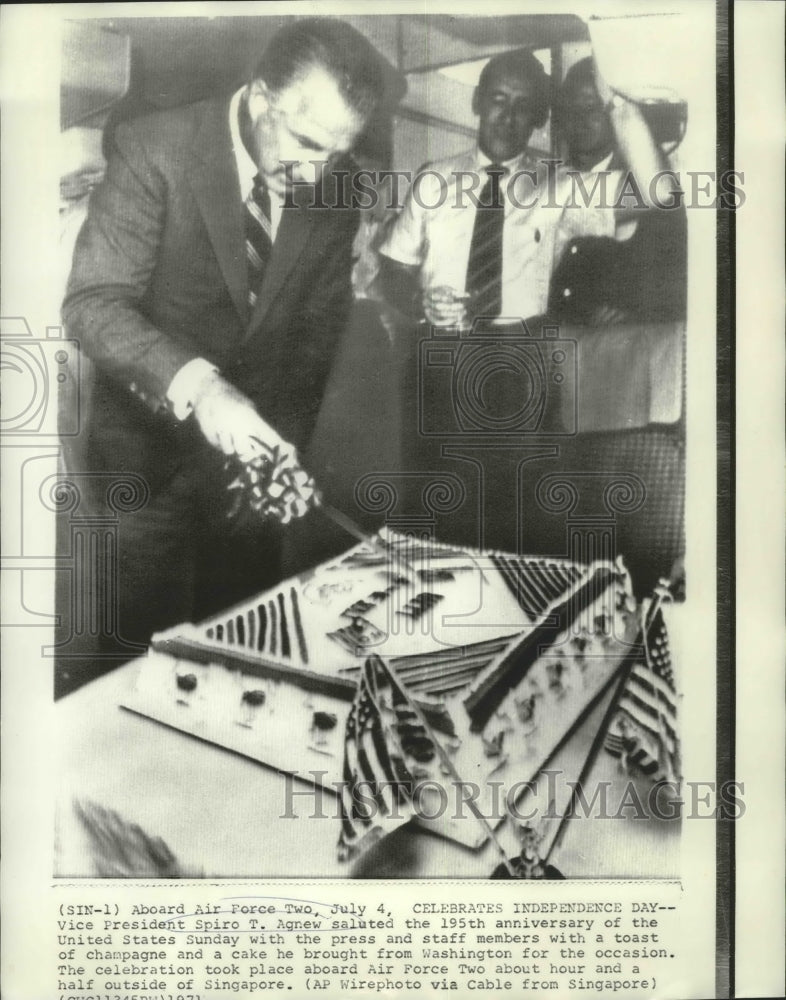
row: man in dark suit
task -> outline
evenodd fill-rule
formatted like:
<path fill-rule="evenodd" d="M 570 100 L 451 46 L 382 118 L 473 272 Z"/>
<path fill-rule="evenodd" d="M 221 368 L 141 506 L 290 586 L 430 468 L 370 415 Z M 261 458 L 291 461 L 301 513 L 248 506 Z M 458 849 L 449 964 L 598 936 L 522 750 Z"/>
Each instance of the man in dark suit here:
<path fill-rule="evenodd" d="M 120 527 L 120 633 L 124 639 L 145 642 L 154 630 L 184 620 L 196 620 L 276 581 L 279 574 L 279 534 L 273 525 L 234 535 L 226 526 L 225 456 L 247 459 L 276 446 L 293 462 L 309 440 L 351 300 L 351 248 L 358 221 L 354 210 L 313 207 L 337 205 L 335 163 L 348 153 L 384 97 L 384 60 L 362 36 L 343 22 L 322 18 L 293 22 L 273 38 L 250 82 L 227 101 L 206 101 L 118 125 L 104 183 L 95 192 L 77 244 L 63 312 L 68 329 L 94 363 L 97 373 L 87 451 L 90 471 L 137 474 L 146 481 L 150 497 L 142 509 L 124 517 Z"/>

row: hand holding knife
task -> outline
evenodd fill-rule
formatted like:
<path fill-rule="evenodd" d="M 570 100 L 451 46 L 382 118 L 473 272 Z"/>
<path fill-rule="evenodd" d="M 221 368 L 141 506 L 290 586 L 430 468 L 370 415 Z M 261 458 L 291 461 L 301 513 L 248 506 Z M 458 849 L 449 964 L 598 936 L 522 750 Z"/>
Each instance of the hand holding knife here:
<path fill-rule="evenodd" d="M 319 504 L 320 498 L 314 481 L 299 463 L 296 453 L 284 450 L 278 445 L 271 448 L 259 439 L 255 439 L 260 452 L 244 460 L 235 455 L 226 461 L 225 470 L 235 474 L 228 487 L 229 491 L 236 491 L 234 503 L 228 514 L 230 518 L 236 517 L 245 509 L 249 509 L 261 518 L 271 518 L 285 524 L 302 516 Z"/>
<path fill-rule="evenodd" d="M 262 519 L 270 518 L 285 524 L 302 517 L 312 510 L 317 509 L 334 524 L 361 542 L 385 555 L 410 576 L 414 576 L 414 570 L 396 550 L 377 535 L 366 532 L 345 514 L 324 501 L 313 479 L 300 464 L 296 453 L 282 450 L 279 446 L 271 448 L 259 439 L 254 440 L 260 449 L 259 453 L 245 460 L 236 455 L 226 461 L 225 470 L 235 474 L 227 489 L 237 495 L 227 517 L 235 518 L 245 511 L 250 511 Z"/>

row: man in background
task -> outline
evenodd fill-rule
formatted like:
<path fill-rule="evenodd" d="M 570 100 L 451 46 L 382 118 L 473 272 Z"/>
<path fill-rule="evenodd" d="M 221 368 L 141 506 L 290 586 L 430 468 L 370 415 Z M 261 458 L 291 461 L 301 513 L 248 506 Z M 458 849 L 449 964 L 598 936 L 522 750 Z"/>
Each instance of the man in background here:
<path fill-rule="evenodd" d="M 349 152 L 384 97 L 384 61 L 363 36 L 341 21 L 316 17 L 291 23 L 272 39 L 249 83 L 227 100 L 204 101 L 116 126 L 105 180 L 92 197 L 88 217 L 78 239 L 63 311 L 68 330 L 95 364 L 97 375 L 88 440 L 89 471 L 110 474 L 133 473 L 143 479 L 150 496 L 140 510 L 121 518 L 119 540 L 119 634 L 127 641 L 146 642 L 154 630 L 210 614 L 278 580 L 280 531 L 270 524 L 233 534 L 227 525 L 226 458 L 247 461 L 276 449 L 293 468 L 309 440 L 351 301 L 351 249 L 358 222 L 355 211 L 314 211 L 308 206 L 339 203 L 333 167 Z"/>
<path fill-rule="evenodd" d="M 647 207 L 617 212 L 615 234 L 566 233 L 558 249 L 556 271 L 552 279 L 548 311 L 556 318 L 569 322 L 600 326 L 625 322 L 664 321 L 684 318 L 686 306 L 687 247 L 687 222 L 684 209 L 676 203 L 671 207 Z M 635 158 L 635 148 L 626 143 L 626 132 L 613 126 L 619 110 L 639 116 L 638 129 L 646 121 L 640 108 L 605 89 L 591 56 L 574 63 L 566 75 L 554 108 L 554 126 L 565 147 L 566 168 L 582 173 L 588 190 L 599 176 L 625 176 Z M 640 186 L 649 195 L 649 177 L 643 175 Z M 660 168 L 667 165 L 658 151 Z M 655 150 L 656 137 L 650 141 Z M 615 238 L 596 238 L 611 235 Z"/>
<path fill-rule="evenodd" d="M 526 149 L 533 131 L 546 123 L 549 113 L 550 81 L 539 61 L 529 51 L 515 50 L 492 58 L 484 67 L 472 99 L 472 110 L 479 118 L 476 145 L 459 156 L 424 165 L 415 178 L 400 216 L 380 249 L 384 258 L 381 278 L 386 296 L 402 310 L 438 326 L 456 325 L 467 313 L 467 304 L 473 296 L 472 309 L 485 315 L 527 316 L 539 311 L 547 288 L 547 252 L 536 212 L 517 210 L 503 192 L 509 176 L 519 175 L 529 193 L 539 168 Z"/>
<path fill-rule="evenodd" d="M 401 324 L 402 352 L 411 354 L 402 365 L 405 398 L 403 439 L 408 450 L 404 466 L 428 473 L 451 475 L 465 487 L 465 499 L 437 524 L 441 540 L 500 550 L 562 554 L 564 522 L 545 514 L 534 490 L 544 474 L 566 468 L 601 469 L 603 461 L 569 448 L 574 435 L 586 429 L 583 414 L 607 395 L 608 386 L 581 384 L 581 421 L 577 415 L 576 372 L 569 363 L 559 370 L 551 369 L 570 357 L 561 349 L 539 351 L 544 322 L 554 330 L 563 318 L 562 305 L 573 303 L 577 289 L 565 283 L 555 308 L 550 301 L 555 268 L 577 242 L 617 244 L 625 234 L 629 218 L 649 212 L 650 181 L 662 167 L 662 157 L 638 105 L 613 92 L 592 67 L 592 100 L 599 105 L 599 118 L 580 122 L 591 133 L 581 150 L 578 136 L 572 138 L 578 166 L 534 154 L 529 147 L 534 132 L 548 117 L 551 82 L 532 52 L 517 50 L 493 57 L 485 66 L 471 100 L 478 119 L 476 146 L 462 155 L 425 166 L 415 178 L 402 211 L 380 251 L 388 258 L 382 277 L 387 296 L 411 322 Z M 611 322 L 613 299 L 607 294 L 590 302 L 589 321 Z M 629 210 L 624 194 L 630 176 L 644 199 L 642 207 Z M 400 506 L 419 512 L 424 502 L 415 476 L 411 494 Z M 595 168 L 608 170 L 604 185 L 592 186 Z M 616 169 L 609 154 L 618 149 L 626 170 Z M 544 444 L 543 458 L 533 454 L 537 444 Z M 411 320 L 424 321 L 418 330 Z"/>
<path fill-rule="evenodd" d="M 476 146 L 459 156 L 424 165 L 416 175 L 402 212 L 380 251 L 388 259 L 381 277 L 386 296 L 404 312 L 423 318 L 435 326 L 470 325 L 474 317 L 522 319 L 546 314 L 553 271 L 571 239 L 590 236 L 618 239 L 627 235 L 618 229 L 628 211 L 613 207 L 625 176 L 611 164 L 610 152 L 615 146 L 640 184 L 645 200 L 649 197 L 648 183 L 661 167 L 661 157 L 638 107 L 610 90 L 593 69 L 593 91 L 603 113 L 602 129 L 591 137 L 579 158 L 610 171 L 607 183 L 588 198 L 576 198 L 574 184 L 563 164 L 543 157 L 537 158 L 528 149 L 533 132 L 547 123 L 552 83 L 537 59 L 528 50 L 514 50 L 494 57 L 484 66 L 471 102 L 478 121 Z"/>

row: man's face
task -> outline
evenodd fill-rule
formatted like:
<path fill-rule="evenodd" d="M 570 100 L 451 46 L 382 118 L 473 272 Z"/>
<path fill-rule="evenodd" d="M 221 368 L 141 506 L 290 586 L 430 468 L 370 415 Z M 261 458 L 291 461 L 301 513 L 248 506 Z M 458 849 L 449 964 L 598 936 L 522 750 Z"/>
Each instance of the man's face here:
<path fill-rule="evenodd" d="M 537 114 L 535 103 L 535 87 L 531 81 L 514 72 L 500 70 L 489 77 L 482 89 L 476 89 L 473 99 L 473 111 L 479 116 L 478 135 L 478 144 L 482 152 L 494 162 L 507 161 L 520 154 L 525 149 L 535 125 Z"/>
<path fill-rule="evenodd" d="M 575 86 L 570 86 L 563 95 L 561 115 L 562 128 L 567 142 L 569 157 L 581 156 L 587 158 L 595 156 L 599 162 L 612 150 L 614 143 L 614 135 L 608 114 L 604 108 L 594 85 L 589 82 Z"/>
<path fill-rule="evenodd" d="M 254 81 L 249 87 L 248 102 L 255 156 L 258 166 L 272 194 L 283 194 L 288 178 L 284 162 L 295 163 L 290 169 L 291 179 L 313 183 L 317 180 L 316 169 L 310 161 L 323 161 L 332 159 L 351 148 L 365 124 L 363 117 L 345 102 L 333 77 L 320 67 L 313 67 L 280 91 L 271 92 L 263 81 Z"/>

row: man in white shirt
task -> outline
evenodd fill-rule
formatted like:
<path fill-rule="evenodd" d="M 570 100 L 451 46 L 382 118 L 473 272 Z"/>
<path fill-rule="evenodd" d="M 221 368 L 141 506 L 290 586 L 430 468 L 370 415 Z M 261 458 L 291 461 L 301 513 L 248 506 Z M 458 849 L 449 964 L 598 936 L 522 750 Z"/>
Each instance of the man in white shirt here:
<path fill-rule="evenodd" d="M 478 117 L 477 145 L 459 156 L 424 166 L 417 174 L 400 215 L 380 250 L 388 260 L 381 279 L 387 297 L 403 311 L 421 315 L 434 326 L 466 324 L 479 315 L 521 319 L 546 313 L 552 271 L 569 241 L 576 236 L 616 236 L 620 213 L 613 206 L 623 179 L 622 172 L 612 170 L 605 184 L 584 197 L 575 180 L 559 161 L 533 158 L 526 149 L 533 131 L 545 124 L 549 109 L 550 80 L 536 58 L 524 49 L 496 55 L 485 66 L 473 95 L 473 109 Z M 642 177 L 650 177 L 659 166 L 659 156 L 636 107 L 609 92 L 609 107 L 605 109 L 610 135 L 632 152 L 631 160 Z M 494 298 L 476 295 L 473 273 L 476 267 L 473 251 L 481 218 L 498 214 L 500 234 L 495 245 L 491 236 L 485 240 L 485 271 L 498 269 L 499 294 Z M 484 200 L 488 178 L 499 177 L 492 205 Z"/>
<path fill-rule="evenodd" d="M 540 169 L 525 149 L 533 130 L 546 123 L 549 110 L 549 77 L 532 53 L 517 51 L 494 57 L 485 67 L 473 96 L 473 110 L 478 117 L 477 145 L 460 156 L 423 166 L 414 180 L 402 212 L 380 250 L 388 260 L 383 269 L 383 287 L 396 304 L 406 306 L 414 302 L 414 313 L 422 313 L 434 326 L 453 325 L 466 315 L 467 278 L 474 226 L 481 194 L 495 174 L 500 180 L 494 199 L 504 215 L 501 285 L 502 311 L 505 315 L 531 315 L 543 297 L 542 261 L 547 255 L 538 209 L 520 209 L 504 191 L 513 182 L 521 205 L 532 201 L 533 181 Z M 521 280 L 528 275 L 535 280 Z"/>

